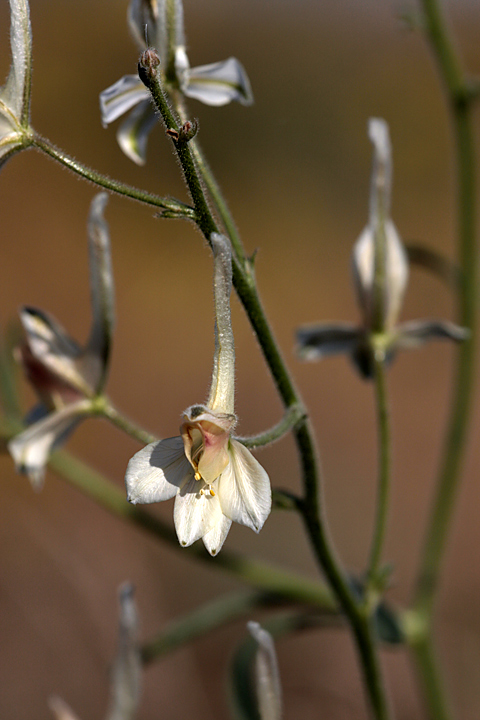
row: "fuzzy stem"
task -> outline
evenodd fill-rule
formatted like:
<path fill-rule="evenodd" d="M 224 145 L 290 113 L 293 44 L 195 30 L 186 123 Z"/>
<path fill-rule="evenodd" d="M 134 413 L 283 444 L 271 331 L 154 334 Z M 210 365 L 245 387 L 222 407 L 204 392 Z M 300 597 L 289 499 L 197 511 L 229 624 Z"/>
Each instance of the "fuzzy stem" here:
<path fill-rule="evenodd" d="M 328 535 L 325 517 L 321 513 L 319 490 L 319 472 L 316 449 L 310 424 L 306 418 L 294 428 L 294 434 L 301 459 L 305 496 L 300 506 L 307 530 L 315 553 L 352 628 L 360 657 L 366 686 L 374 716 L 378 720 L 388 720 L 389 712 L 370 619 L 365 617 L 350 589 L 344 573 L 334 552 L 332 542 Z M 159 58 L 149 49 L 142 55 L 139 65 L 139 76 L 150 92 L 175 147 L 195 209 L 198 227 L 209 242 L 211 233 L 219 232 L 204 195 L 201 181 L 186 137 L 172 111 L 160 82 L 158 70 Z M 253 327 L 277 388 L 286 408 L 303 404 L 288 371 L 263 310 L 257 291 L 252 267 L 249 262 L 242 263 L 234 255 L 233 262 L 233 283 Z"/>
<path fill-rule="evenodd" d="M 94 404 L 95 413 L 107 419 L 118 428 L 140 443 L 146 445 L 159 440 L 159 438 L 145 430 L 126 417 L 115 408 L 107 397 L 102 396 L 95 399 Z"/>
<path fill-rule="evenodd" d="M 276 441 L 292 430 L 299 422 L 305 419 L 305 409 L 299 405 L 292 405 L 287 408 L 283 418 L 273 427 L 254 436 L 240 437 L 235 438 L 246 447 L 252 449 L 268 445 Z"/>
<path fill-rule="evenodd" d="M 178 201 L 165 198 L 144 191 L 110 178 L 84 165 L 53 145 L 50 141 L 35 134 L 33 141 L 33 146 L 83 178 L 107 190 L 138 201 L 167 211 L 177 216 L 189 219 L 195 219 L 193 208 Z"/>

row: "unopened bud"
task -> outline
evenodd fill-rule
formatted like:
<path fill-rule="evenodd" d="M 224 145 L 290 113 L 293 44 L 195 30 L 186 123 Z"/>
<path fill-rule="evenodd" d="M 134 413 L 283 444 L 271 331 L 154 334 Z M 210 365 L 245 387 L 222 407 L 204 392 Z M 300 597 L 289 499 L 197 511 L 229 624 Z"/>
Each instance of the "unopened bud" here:
<path fill-rule="evenodd" d="M 138 71 L 139 77 L 144 84 L 148 86 L 148 80 L 156 76 L 156 71 L 161 61 L 156 49 L 149 47 L 141 54 L 138 65 Z"/>

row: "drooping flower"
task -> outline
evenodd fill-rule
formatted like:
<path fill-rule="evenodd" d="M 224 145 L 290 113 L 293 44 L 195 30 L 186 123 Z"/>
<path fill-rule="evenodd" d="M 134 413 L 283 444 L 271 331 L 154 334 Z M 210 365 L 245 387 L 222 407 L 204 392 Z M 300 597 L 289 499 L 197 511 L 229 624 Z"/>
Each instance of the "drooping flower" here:
<path fill-rule="evenodd" d="M 29 125 L 32 58 L 31 51 L 32 42 L 28 0 L 10 0 L 11 21 L 10 38 L 12 57 L 12 63 L 6 83 L 0 90 L 0 167 L 15 152 L 31 144 L 31 130 Z"/>
<path fill-rule="evenodd" d="M 161 60 L 160 69 L 167 90 L 179 90 L 182 94 L 212 106 L 221 106 L 235 100 L 245 105 L 252 104 L 253 98 L 248 77 L 241 63 L 233 57 L 221 62 L 190 68 L 185 46 L 182 0 L 131 0 L 128 11 L 128 20 L 131 32 L 141 51 L 145 49 L 147 42 L 155 48 Z M 140 165 L 145 164 L 148 135 L 157 121 L 151 104 L 149 93 L 137 75 L 126 75 L 100 94 L 100 105 L 103 125 L 108 125 L 129 110 L 134 109 L 120 126 L 116 136 L 121 148 L 128 157 Z"/>
<path fill-rule="evenodd" d="M 384 119 L 372 118 L 369 122 L 369 135 L 374 147 L 374 153 L 370 199 L 369 223 L 355 243 L 352 254 L 352 269 L 358 302 L 362 315 L 362 324 L 358 326 L 348 323 L 326 323 L 301 327 L 297 332 L 298 353 L 301 359 L 309 361 L 318 360 L 325 356 L 342 353 L 349 354 L 363 377 L 371 377 L 373 372 L 372 357 L 374 338 L 377 351 L 380 347 L 387 360 L 391 360 L 398 349 L 417 347 L 432 339 L 449 339 L 459 342 L 469 337 L 466 330 L 448 321 L 434 320 L 418 320 L 397 324 L 408 280 L 409 271 L 407 254 L 395 226 L 390 217 L 391 178 L 392 172 L 391 149 L 388 126 Z"/>
<path fill-rule="evenodd" d="M 82 349 L 51 316 L 36 308 L 24 307 L 20 312 L 20 317 L 25 333 L 25 341 L 18 351 L 19 359 L 41 402 L 29 415 L 30 426 L 10 441 L 8 447 L 18 470 L 27 474 L 34 486 L 41 486 L 48 457 L 52 449 L 64 442 L 79 422 L 93 412 L 93 400 L 102 392 L 106 379 L 114 321 L 113 286 L 108 228 L 103 215 L 108 196 L 103 192 L 94 198 L 91 206 L 88 225 L 91 294 L 93 319 L 89 340 Z"/>
<path fill-rule="evenodd" d="M 179 436 L 147 445 L 129 461 L 125 478 L 128 500 L 133 503 L 154 503 L 175 497 L 174 519 L 177 535 L 182 546 L 189 546 L 201 537 L 210 554 L 215 555 L 221 549 L 233 520 L 259 532 L 271 510 L 271 491 L 268 475 L 246 447 L 231 436 L 237 420 L 234 411 L 234 369 L 235 355 L 229 301 L 232 279 L 230 244 L 224 236 L 215 233 L 210 236 L 214 253 L 215 276 L 214 281 L 215 309 L 215 350 L 213 374 L 209 397 L 206 404 L 192 406 L 184 412 Z"/>

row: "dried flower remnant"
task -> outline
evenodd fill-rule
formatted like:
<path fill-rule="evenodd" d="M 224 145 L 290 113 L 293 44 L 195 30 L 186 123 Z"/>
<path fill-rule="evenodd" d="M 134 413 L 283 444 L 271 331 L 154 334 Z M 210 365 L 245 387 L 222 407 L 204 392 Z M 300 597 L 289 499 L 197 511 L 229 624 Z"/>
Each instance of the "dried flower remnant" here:
<path fill-rule="evenodd" d="M 182 546 L 189 546 L 201 537 L 210 554 L 215 555 L 221 550 L 233 520 L 259 532 L 271 510 L 271 490 L 267 473 L 248 450 L 232 436 L 236 421 L 234 410 L 234 369 L 235 357 L 229 300 L 232 281 L 230 242 L 223 236 L 213 232 L 211 239 L 214 252 L 215 337 L 215 353 L 211 388 L 207 403 L 190 407 L 184 413 L 179 436 L 152 443 L 137 453 L 129 462 L 125 478 L 128 500 L 133 503 L 154 503 L 175 497 L 174 519 L 177 535 Z"/>
<path fill-rule="evenodd" d="M 15 152 L 30 145 L 32 141 L 29 122 L 30 118 L 31 75 L 32 65 L 32 41 L 28 0 L 10 0 L 11 26 L 10 35 L 12 62 L 8 78 L 5 84 L 0 90 L 0 167 Z"/>
<path fill-rule="evenodd" d="M 131 32 L 141 51 L 146 47 L 145 35 L 160 57 L 160 70 L 166 89 L 170 91 L 179 91 L 185 96 L 194 98 L 210 106 L 221 106 L 235 100 L 245 105 L 252 104 L 253 98 L 247 74 L 239 61 L 232 57 L 227 60 L 190 69 L 185 47 L 185 39 L 183 23 L 183 8 L 181 0 L 131 0 L 128 11 L 128 20 Z M 117 139 L 121 148 L 128 157 L 140 165 L 145 164 L 148 135 L 156 122 L 156 117 L 150 101 L 150 94 L 137 75 L 126 75 L 100 94 L 100 103 L 102 122 L 106 126 L 128 111 L 132 111 L 117 131 Z"/>
<path fill-rule="evenodd" d="M 43 481 L 46 463 L 51 450 L 63 443 L 81 420 L 94 412 L 94 400 L 103 390 L 106 380 L 114 322 L 114 296 L 108 228 L 103 215 L 108 196 L 101 192 L 92 201 L 88 225 L 90 262 L 90 278 L 93 319 L 89 340 L 84 348 L 80 347 L 53 318 L 42 311 L 26 306 L 19 313 L 25 332 L 25 342 L 18 352 L 21 363 L 41 402 L 29 415 L 30 426 L 10 441 L 8 447 L 18 470 L 27 474 L 35 487 L 40 487 Z"/>
<path fill-rule="evenodd" d="M 301 327 L 297 331 L 297 350 L 301 359 L 309 361 L 318 360 L 325 356 L 343 353 L 350 355 L 362 376 L 371 377 L 373 372 L 372 352 L 380 353 L 389 361 L 399 349 L 417 347 L 432 339 L 449 339 L 459 342 L 469 337 L 466 330 L 448 321 L 434 320 L 418 320 L 397 324 L 408 280 L 408 263 L 407 256 L 399 235 L 390 217 L 391 178 L 392 172 L 391 149 L 388 126 L 384 119 L 372 118 L 369 122 L 369 135 L 374 147 L 374 153 L 370 201 L 369 223 L 355 243 L 352 254 L 352 268 L 358 303 L 362 313 L 362 323 L 359 327 L 349 323 L 326 323 Z"/>

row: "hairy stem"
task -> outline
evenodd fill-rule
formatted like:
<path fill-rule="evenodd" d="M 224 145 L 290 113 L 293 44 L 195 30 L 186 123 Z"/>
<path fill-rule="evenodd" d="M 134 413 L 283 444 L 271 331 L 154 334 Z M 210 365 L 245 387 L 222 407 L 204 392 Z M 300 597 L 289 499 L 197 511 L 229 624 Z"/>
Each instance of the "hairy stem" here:
<path fill-rule="evenodd" d="M 187 219 L 194 219 L 195 215 L 192 208 L 178 201 L 152 194 L 108 177 L 84 165 L 40 136 L 35 134 L 33 142 L 33 146 L 76 174 L 98 186 L 120 195 L 136 200 L 142 203 L 156 207 Z"/>
<path fill-rule="evenodd" d="M 102 396 L 96 399 L 95 404 L 95 413 L 107 419 L 118 428 L 140 443 L 147 445 L 160 439 L 145 430 L 126 417 L 115 408 L 107 397 Z"/>
<path fill-rule="evenodd" d="M 296 426 L 299 422 L 305 418 L 305 410 L 303 406 L 291 405 L 287 409 L 283 418 L 274 426 L 268 430 L 254 436 L 244 437 L 236 436 L 236 439 L 245 446 L 252 449 L 268 445 L 274 442 L 282 437 Z"/>
<path fill-rule="evenodd" d="M 326 520 L 321 511 L 319 489 L 319 470 L 316 449 L 310 425 L 306 416 L 293 430 L 301 461 L 305 497 L 300 505 L 308 534 L 317 558 L 326 575 L 341 606 L 351 625 L 361 660 L 366 687 L 374 715 L 377 720 L 387 720 L 389 712 L 370 620 L 364 616 L 352 593 L 335 553 L 327 531 Z M 149 50 L 143 54 L 139 64 L 139 76 L 150 92 L 175 147 L 195 209 L 197 225 L 209 242 L 212 232 L 218 232 L 217 225 L 206 200 L 196 164 L 190 149 L 185 125 L 181 127 L 171 109 L 157 73 L 158 59 L 153 51 Z M 247 261 L 243 262 L 235 255 L 233 259 L 233 284 L 248 316 L 285 407 L 302 406 L 302 402 L 290 376 L 260 302 L 251 263 Z"/>

